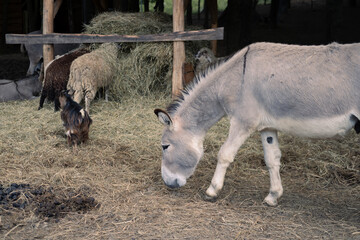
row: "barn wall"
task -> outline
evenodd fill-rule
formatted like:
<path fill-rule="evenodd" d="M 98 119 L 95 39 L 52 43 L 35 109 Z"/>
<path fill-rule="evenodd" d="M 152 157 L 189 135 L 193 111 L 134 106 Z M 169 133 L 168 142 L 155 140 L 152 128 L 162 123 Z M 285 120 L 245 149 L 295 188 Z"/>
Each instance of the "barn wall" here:
<path fill-rule="evenodd" d="M 15 33 L 22 33 L 23 31 L 23 20 L 22 5 L 22 1 L 20 0 L 2 0 L 0 4 L 0 31 L 2 35 L 8 32 Z"/>

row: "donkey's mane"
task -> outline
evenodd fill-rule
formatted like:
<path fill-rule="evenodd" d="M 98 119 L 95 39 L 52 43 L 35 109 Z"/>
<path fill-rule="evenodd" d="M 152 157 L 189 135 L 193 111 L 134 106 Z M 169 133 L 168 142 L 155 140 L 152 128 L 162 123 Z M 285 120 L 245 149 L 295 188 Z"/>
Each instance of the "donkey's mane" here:
<path fill-rule="evenodd" d="M 199 85 L 200 81 L 204 80 L 210 74 L 221 65 L 225 63 L 227 61 L 233 56 L 231 55 L 226 57 L 225 57 L 210 64 L 207 69 L 201 72 L 197 73 L 192 81 L 185 88 L 181 90 L 179 95 L 178 95 L 173 102 L 168 105 L 167 110 L 168 114 L 174 114 L 184 101 L 185 100 L 185 96 L 190 95 L 193 90 Z"/>

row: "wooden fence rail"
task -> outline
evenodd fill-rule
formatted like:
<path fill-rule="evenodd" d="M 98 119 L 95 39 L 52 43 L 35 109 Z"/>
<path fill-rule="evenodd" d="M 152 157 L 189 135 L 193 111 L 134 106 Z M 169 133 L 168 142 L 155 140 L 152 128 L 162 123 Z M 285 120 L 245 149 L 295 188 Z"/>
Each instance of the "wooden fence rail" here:
<path fill-rule="evenodd" d="M 162 34 L 142 35 L 110 35 L 88 34 L 63 34 L 59 33 L 41 34 L 6 34 L 5 38 L 7 44 L 60 44 L 83 43 L 94 43 L 117 42 L 154 42 L 177 41 L 185 41 L 208 40 L 223 40 L 223 28 L 215 28 L 213 29 L 199 30 L 193 31 L 189 31 L 166 33 Z"/>

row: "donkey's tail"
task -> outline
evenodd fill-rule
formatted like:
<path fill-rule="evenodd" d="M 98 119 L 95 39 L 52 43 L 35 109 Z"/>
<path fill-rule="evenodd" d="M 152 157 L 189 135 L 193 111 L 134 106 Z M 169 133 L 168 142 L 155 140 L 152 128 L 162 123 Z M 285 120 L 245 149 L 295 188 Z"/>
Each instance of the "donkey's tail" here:
<path fill-rule="evenodd" d="M 354 127 L 354 129 L 358 135 L 360 132 L 360 121 L 358 117 L 353 114 L 350 116 L 350 120 L 355 122 Z"/>

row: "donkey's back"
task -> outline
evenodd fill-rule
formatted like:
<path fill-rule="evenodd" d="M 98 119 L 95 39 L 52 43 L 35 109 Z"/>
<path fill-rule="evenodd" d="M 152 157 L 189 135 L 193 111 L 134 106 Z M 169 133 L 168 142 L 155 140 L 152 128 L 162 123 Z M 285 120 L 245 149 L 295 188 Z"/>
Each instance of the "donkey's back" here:
<path fill-rule="evenodd" d="M 237 93 L 231 93 L 232 89 L 228 90 L 230 95 L 235 94 L 239 97 L 237 104 L 243 105 L 237 113 L 240 117 L 244 118 L 244 107 L 247 111 L 246 118 L 256 116 L 256 120 L 249 120 L 256 125 L 258 131 L 267 128 L 271 128 L 304 136 L 315 137 L 330 137 L 337 134 L 341 135 L 354 126 L 360 117 L 360 44 L 349 44 L 343 45 L 335 43 L 324 46 L 302 46 L 266 43 L 257 43 L 249 46 L 245 52 L 233 57 L 243 59 L 241 84 Z M 239 81 L 239 79 L 233 79 L 232 81 Z"/>

